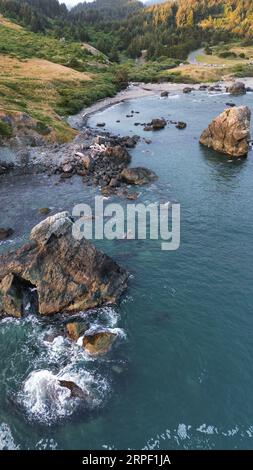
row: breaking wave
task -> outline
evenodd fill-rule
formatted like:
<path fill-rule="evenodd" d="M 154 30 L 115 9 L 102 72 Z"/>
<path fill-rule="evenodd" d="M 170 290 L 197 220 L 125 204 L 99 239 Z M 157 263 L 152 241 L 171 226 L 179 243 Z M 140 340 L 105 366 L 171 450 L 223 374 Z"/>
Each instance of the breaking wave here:
<path fill-rule="evenodd" d="M 30 374 L 25 382 L 21 391 L 18 396 L 18 401 L 25 410 L 26 415 L 29 420 L 39 422 L 45 424 L 50 425 L 64 418 L 71 416 L 81 406 L 86 408 L 92 409 L 100 404 L 109 386 L 102 377 L 96 377 L 87 371 L 82 369 L 78 372 L 70 372 L 63 370 L 57 374 L 53 374 L 50 370 L 44 370 L 34 371 Z M 87 395 L 87 399 L 83 400 L 80 398 L 72 397 L 70 389 L 60 385 L 60 380 L 72 382 L 76 384 Z"/>
<path fill-rule="evenodd" d="M 19 347 L 16 347 L 10 360 L 10 373 L 11 377 L 8 384 L 8 395 L 12 403 L 16 404 L 24 413 L 28 421 L 37 422 L 46 425 L 52 425 L 75 414 L 79 409 L 87 413 L 103 406 L 111 391 L 112 384 L 113 366 L 117 360 L 89 356 L 82 346 L 82 341 L 76 342 L 72 341 L 65 336 L 62 328 L 64 317 L 57 318 L 52 322 L 33 315 L 28 312 L 27 316 L 21 319 L 6 318 L 1 323 L 0 334 L 9 335 L 11 342 L 13 337 L 13 327 L 19 336 Z M 116 334 L 119 339 L 123 340 L 126 336 L 124 330 L 117 327 L 119 317 L 117 312 L 113 307 L 108 307 L 81 313 L 75 317 L 86 319 L 88 323 L 88 334 L 105 331 Z M 66 381 L 72 383 L 83 396 L 74 396 L 69 388 L 61 385 L 59 381 Z M 15 366 L 17 354 L 21 360 L 23 373 L 18 373 Z"/>
<path fill-rule="evenodd" d="M 0 423 L 0 450 L 18 450 L 19 448 L 20 447 L 16 445 L 10 429 L 8 425 L 6 423 L 2 423 L 1 425 Z"/>

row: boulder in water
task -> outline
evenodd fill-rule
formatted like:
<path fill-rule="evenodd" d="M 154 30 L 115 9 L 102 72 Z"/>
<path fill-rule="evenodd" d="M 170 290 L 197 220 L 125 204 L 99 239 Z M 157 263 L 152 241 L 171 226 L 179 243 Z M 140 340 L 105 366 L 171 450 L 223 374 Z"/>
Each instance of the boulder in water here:
<path fill-rule="evenodd" d="M 103 331 L 105 332 L 100 332 L 93 334 L 85 335 L 83 339 L 83 346 L 86 352 L 93 356 L 102 355 L 103 355 L 109 352 L 117 336 L 115 333 L 107 332 L 109 331 Z"/>
<path fill-rule="evenodd" d="M 80 387 L 75 383 L 73 381 L 65 380 L 59 380 L 59 385 L 62 387 L 69 389 L 71 393 L 70 398 L 78 398 L 82 400 L 86 400 L 89 399 L 89 394 Z"/>
<path fill-rule="evenodd" d="M 151 121 L 151 125 L 154 131 L 155 130 L 159 130 L 164 129 L 167 123 L 165 119 L 161 119 L 157 118 Z"/>
<path fill-rule="evenodd" d="M 0 241 L 6 240 L 8 238 L 12 235 L 14 231 L 12 230 L 14 229 L 8 228 L 0 228 Z"/>
<path fill-rule="evenodd" d="M 8 288 L 6 291 L 6 276 L 14 276 L 16 284 L 23 290 L 24 285 L 36 288 L 38 299 L 38 312 L 42 315 L 49 315 L 61 312 L 74 312 L 91 308 L 116 301 L 127 287 L 128 273 L 117 265 L 111 258 L 99 251 L 87 239 L 76 240 L 72 234 L 73 222 L 67 211 L 47 218 L 31 230 L 30 242 L 18 249 L 0 257 L 0 309 L 9 315 L 13 315 L 13 309 L 8 307 Z"/>
<path fill-rule="evenodd" d="M 82 319 L 79 320 L 77 319 L 67 323 L 65 327 L 68 336 L 71 340 L 76 341 L 80 338 L 79 337 L 83 335 L 88 328 L 88 322 Z"/>
<path fill-rule="evenodd" d="M 249 108 L 245 106 L 235 107 L 227 109 L 211 122 L 207 129 L 202 134 L 200 138 L 200 143 L 219 152 L 226 154 L 233 157 L 239 157 L 246 156 L 249 150 L 250 130 L 250 126 L 251 112 Z"/>
<path fill-rule="evenodd" d="M 180 121 L 176 124 L 176 128 L 182 130 L 184 130 L 187 126 L 187 124 L 185 123 L 186 122 Z"/>
<path fill-rule="evenodd" d="M 233 96 L 237 96 L 241 95 L 246 94 L 246 87 L 244 83 L 242 82 L 235 82 L 235 83 L 231 85 L 228 89 L 228 92 Z"/>
<path fill-rule="evenodd" d="M 186 87 L 183 89 L 183 93 L 186 94 L 188 94 L 192 92 L 194 89 L 191 87 Z"/>
<path fill-rule="evenodd" d="M 44 207 L 46 208 L 39 208 L 38 211 L 41 215 L 48 215 L 50 212 L 51 211 L 50 208 Z"/>
<path fill-rule="evenodd" d="M 121 176 L 122 180 L 128 184 L 137 185 L 143 185 L 153 181 L 157 179 L 157 175 L 152 171 L 146 168 L 142 167 L 139 167 L 135 168 L 126 168 L 121 172 Z"/>

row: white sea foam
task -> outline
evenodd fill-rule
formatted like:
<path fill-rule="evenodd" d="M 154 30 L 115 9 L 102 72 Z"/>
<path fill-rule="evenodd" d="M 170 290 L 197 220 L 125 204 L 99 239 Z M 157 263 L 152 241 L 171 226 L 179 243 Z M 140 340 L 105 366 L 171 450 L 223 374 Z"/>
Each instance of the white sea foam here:
<path fill-rule="evenodd" d="M 55 440 L 51 438 L 46 438 L 38 441 L 35 446 L 36 448 L 36 450 L 56 450 L 58 446 L 57 442 L 53 441 Z"/>
<path fill-rule="evenodd" d="M 181 95 L 177 94 L 173 95 L 169 95 L 168 98 L 169 99 L 179 99 Z"/>
<path fill-rule="evenodd" d="M 25 382 L 22 390 L 18 396 L 18 402 L 24 409 L 29 420 L 34 420 L 49 425 L 57 421 L 72 415 L 83 402 L 80 399 L 71 397 L 71 391 L 67 388 L 60 385 L 59 380 L 64 380 L 73 382 L 77 385 L 90 396 L 90 400 L 84 404 L 92 408 L 99 405 L 104 394 L 108 389 L 108 385 L 104 379 L 100 377 L 95 377 L 89 372 L 82 369 L 74 371 L 69 364 L 57 374 L 53 374 L 50 370 L 40 370 L 34 371 L 30 374 Z"/>
<path fill-rule="evenodd" d="M 1 424 L 0 425 L 0 450 L 18 450 L 19 448 L 19 446 L 15 444 L 15 442 L 11 432 L 10 428 L 7 423 L 3 423 Z"/>
<path fill-rule="evenodd" d="M 26 362 L 33 365 L 33 371 L 29 368 L 29 374 L 25 380 L 20 386 L 19 392 L 14 394 L 17 404 L 23 409 L 28 420 L 50 425 L 72 415 L 79 407 L 93 409 L 99 406 L 103 403 L 110 391 L 110 375 L 100 375 L 95 367 L 97 359 L 88 355 L 82 345 L 70 340 L 60 334 L 51 341 L 46 341 L 46 336 L 53 334 L 57 331 L 57 324 L 46 325 L 38 316 L 29 314 L 21 319 L 7 318 L 1 321 L 0 333 L 6 333 L 6 329 L 24 326 L 27 332 L 26 339 L 21 346 L 22 356 L 28 360 Z M 90 325 L 88 332 L 108 331 L 115 334 L 122 339 L 126 336 L 124 330 L 117 327 L 118 313 L 112 306 L 85 312 L 80 312 L 80 317 L 88 321 Z M 59 379 L 73 382 L 87 394 L 87 399 L 82 400 L 77 398 L 73 398 L 69 389 L 60 386 Z M 39 354 L 33 354 L 35 344 L 39 349 Z"/>

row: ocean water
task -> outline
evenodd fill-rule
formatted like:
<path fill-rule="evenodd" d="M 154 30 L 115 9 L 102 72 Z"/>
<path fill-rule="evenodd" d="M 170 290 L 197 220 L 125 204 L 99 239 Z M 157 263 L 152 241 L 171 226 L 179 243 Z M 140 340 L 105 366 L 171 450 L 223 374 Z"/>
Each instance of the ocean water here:
<path fill-rule="evenodd" d="M 134 133 L 153 140 L 149 146 L 142 140 L 132 152 L 132 166 L 145 166 L 154 170 L 160 179 L 140 189 L 140 202 L 159 202 L 176 201 L 181 204 L 181 247 L 175 252 L 161 252 L 160 241 L 140 240 L 104 241 L 96 244 L 132 273 L 128 291 L 118 306 L 106 307 L 91 313 L 92 322 L 118 332 L 116 346 L 108 356 L 98 359 L 88 358 L 80 347 L 58 336 L 51 345 L 44 340 L 54 326 L 32 315 L 27 305 L 27 317 L 21 320 L 5 319 L 0 322 L 0 448 L 44 449 L 248 449 L 253 447 L 253 312 L 253 257 L 252 253 L 253 179 L 253 152 L 247 158 L 235 161 L 199 146 L 198 138 L 211 119 L 221 112 L 232 98 L 225 95 L 196 92 L 188 96 L 173 95 L 165 99 L 155 96 L 122 103 L 93 116 L 88 123 L 94 128 L 99 121 L 106 121 L 106 130 L 125 135 Z M 55 186 L 56 179 L 43 176 L 9 177 L 1 180 L 0 193 L 1 225 L 15 228 L 14 239 L 0 244 L 0 251 L 4 252 L 25 240 L 31 227 L 42 219 L 36 210 L 40 207 L 51 207 L 53 212 L 69 209 L 76 203 L 93 201 L 96 189 L 84 186 L 78 177 Z M 57 378 L 73 380 L 88 390 L 93 404 L 87 409 L 74 400 L 70 400 L 67 391 L 59 390 Z M 188 127 L 181 132 L 171 124 L 163 132 L 147 133 L 134 125 L 135 121 L 146 122 L 155 117 L 187 121 Z M 253 108 L 253 94 L 231 100 Z M 126 117 L 132 110 L 139 111 L 132 119 Z M 119 201 L 116 197 L 108 201 Z"/>

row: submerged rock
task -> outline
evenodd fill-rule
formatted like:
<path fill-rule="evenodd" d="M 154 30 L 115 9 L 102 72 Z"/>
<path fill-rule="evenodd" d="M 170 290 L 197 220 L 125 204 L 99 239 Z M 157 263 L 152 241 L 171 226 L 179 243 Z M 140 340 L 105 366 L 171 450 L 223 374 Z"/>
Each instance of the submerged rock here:
<path fill-rule="evenodd" d="M 99 332 L 97 333 L 84 336 L 83 341 L 83 346 L 86 352 L 93 356 L 102 355 L 103 355 L 109 352 L 117 336 L 115 333 L 112 333 L 107 331 L 105 332 Z"/>
<path fill-rule="evenodd" d="M 246 94 L 246 87 L 244 83 L 242 82 L 236 82 L 228 88 L 228 92 L 233 96 L 237 96 L 241 95 Z"/>
<path fill-rule="evenodd" d="M 180 121 L 176 124 L 176 128 L 182 130 L 184 130 L 187 126 L 188 125 L 184 122 Z"/>
<path fill-rule="evenodd" d="M 9 228 L 0 228 L 0 241 L 6 240 L 8 238 L 14 233 L 13 229 Z"/>
<path fill-rule="evenodd" d="M 152 171 L 146 168 L 142 167 L 139 167 L 135 168 L 126 168 L 121 172 L 121 176 L 122 180 L 128 184 L 139 185 L 143 185 L 153 181 L 157 179 L 157 175 Z"/>
<path fill-rule="evenodd" d="M 47 215 L 51 212 L 50 208 L 44 207 L 46 208 L 39 208 L 38 211 L 41 215 Z"/>
<path fill-rule="evenodd" d="M 250 125 L 251 113 L 248 107 L 244 106 L 239 107 L 234 107 L 226 110 L 211 122 L 207 129 L 202 134 L 200 138 L 200 143 L 219 152 L 235 157 L 239 157 L 246 156 L 249 150 L 250 130 Z"/>
<path fill-rule="evenodd" d="M 42 315 L 49 315 L 60 312 L 73 312 L 87 309 L 107 303 L 114 303 L 127 287 L 128 273 L 117 265 L 111 258 L 99 251 L 86 239 L 77 240 L 72 236 L 73 222 L 68 213 L 64 212 L 49 217 L 32 229 L 30 236 L 30 242 L 17 250 L 0 257 L 0 309 L 9 315 L 13 315 L 13 309 L 8 307 L 8 300 L 5 287 L 6 277 L 12 275 L 22 290 L 24 282 L 37 289 L 38 303 L 38 312 Z M 2 284 L 4 280 L 4 288 Z"/>
<path fill-rule="evenodd" d="M 127 195 L 127 199 L 129 200 L 133 200 L 133 201 L 138 199 L 139 195 L 139 193 L 134 192 L 132 193 L 128 193 Z"/>

